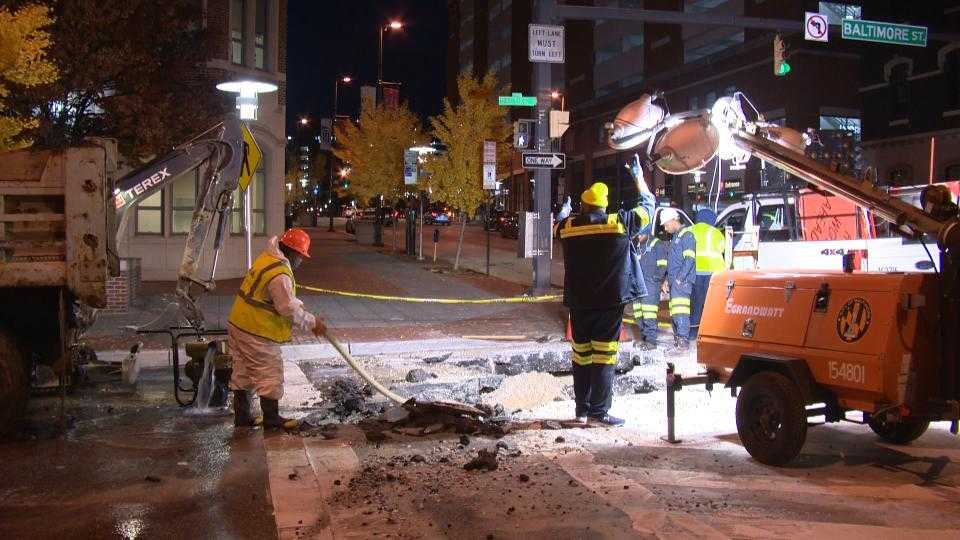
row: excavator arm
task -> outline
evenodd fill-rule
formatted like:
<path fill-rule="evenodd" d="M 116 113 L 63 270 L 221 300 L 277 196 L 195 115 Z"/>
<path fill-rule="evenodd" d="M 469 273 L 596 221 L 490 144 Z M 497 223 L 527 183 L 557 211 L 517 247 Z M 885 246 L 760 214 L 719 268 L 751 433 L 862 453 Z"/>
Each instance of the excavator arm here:
<path fill-rule="evenodd" d="M 192 140 L 175 148 L 169 153 L 126 175 L 117 182 L 114 192 L 114 202 L 118 223 L 118 235 L 125 229 L 130 209 L 138 203 L 169 185 L 182 174 L 202 168 L 195 206 L 179 269 L 176 295 L 180 313 L 195 329 L 202 330 L 204 326 L 204 317 L 197 304 L 200 295 L 215 288 L 214 280 L 220 251 L 224 241 L 234 195 L 245 167 L 249 170 L 242 122 L 234 115 L 229 115 L 225 120 Z M 204 243 L 214 225 L 216 229 L 211 267 L 207 279 L 200 276 L 200 265 Z"/>

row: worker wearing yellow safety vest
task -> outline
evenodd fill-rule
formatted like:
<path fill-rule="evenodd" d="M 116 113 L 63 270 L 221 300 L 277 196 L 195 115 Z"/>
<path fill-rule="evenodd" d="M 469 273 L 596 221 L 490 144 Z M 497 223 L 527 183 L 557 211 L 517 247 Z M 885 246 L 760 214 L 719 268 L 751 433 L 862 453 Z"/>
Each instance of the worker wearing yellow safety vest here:
<path fill-rule="evenodd" d="M 690 227 L 684 228 L 680 220 L 679 213 L 676 209 L 667 208 L 660 211 L 660 219 L 665 229 L 672 237 L 668 255 L 667 279 L 669 284 L 670 294 L 669 306 L 673 325 L 675 348 L 680 351 L 688 351 L 689 345 L 691 295 L 695 274 L 696 245 L 693 233 Z"/>
<path fill-rule="evenodd" d="M 609 189 L 604 183 L 596 182 L 581 195 L 582 211 L 579 216 L 569 217 L 571 210 L 569 197 L 558 216 L 559 220 L 555 226 L 555 234 L 562 242 L 565 268 L 564 287 L 564 305 L 569 308 L 572 331 L 572 366 L 577 420 L 610 425 L 622 425 L 624 421 L 609 414 L 613 399 L 613 381 L 619 350 L 619 339 L 625 305 L 641 298 L 645 293 L 643 277 L 633 243 L 635 237 L 649 233 L 654 196 L 645 183 L 638 156 L 634 156 L 630 170 L 636 182 L 638 202 L 626 205 L 617 213 L 607 214 Z"/>
<path fill-rule="evenodd" d="M 651 351 L 657 349 L 658 321 L 658 315 L 662 285 L 667 271 L 669 242 L 663 242 L 651 233 L 640 255 L 640 264 L 647 293 L 639 301 L 633 304 L 633 311 L 636 323 L 640 328 L 643 340 L 640 348 L 645 351 Z"/>
<path fill-rule="evenodd" d="M 701 319 L 711 277 L 714 272 L 722 271 L 726 268 L 725 253 L 726 242 L 724 233 L 714 226 L 716 219 L 716 213 L 709 209 L 702 209 L 697 212 L 695 224 L 691 227 L 696 243 L 696 276 L 693 286 L 691 298 L 690 339 L 695 338 L 698 334 Z"/>
<path fill-rule="evenodd" d="M 310 238 L 302 229 L 289 229 L 279 240 L 271 237 L 266 248 L 256 259 L 244 277 L 228 318 L 228 345 L 233 358 L 233 366 L 230 387 L 234 392 L 235 426 L 254 426 L 260 422 L 251 413 L 249 391 L 255 391 L 260 398 L 263 425 L 267 427 L 293 429 L 298 426 L 298 421 L 285 419 L 279 415 L 279 401 L 283 395 L 283 367 L 280 345 L 290 340 L 294 325 L 322 336 L 326 331 L 323 320 L 304 310 L 302 301 L 296 298 L 293 271 L 309 256 Z"/>

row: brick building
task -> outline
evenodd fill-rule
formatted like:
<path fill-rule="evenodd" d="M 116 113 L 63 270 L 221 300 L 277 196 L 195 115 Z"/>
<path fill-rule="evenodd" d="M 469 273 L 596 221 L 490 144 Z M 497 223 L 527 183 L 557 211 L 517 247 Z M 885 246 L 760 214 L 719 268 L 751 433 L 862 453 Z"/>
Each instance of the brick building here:
<path fill-rule="evenodd" d="M 910 2 L 908 19 L 905 4 L 889 1 L 864 2 L 863 15 L 865 19 L 890 21 L 929 27 L 930 37 L 926 47 L 907 47 L 877 46 L 864 49 L 860 87 L 863 115 L 863 161 L 876 167 L 880 185 L 913 185 L 960 179 L 960 39 L 947 40 L 942 34 L 960 35 L 960 5 L 954 1 Z"/>
<path fill-rule="evenodd" d="M 214 88 L 217 83 L 232 80 L 247 79 L 275 83 L 280 91 L 260 95 L 257 120 L 247 121 L 263 153 L 263 160 L 251 183 L 251 227 L 254 235 L 253 250 L 260 250 L 268 237 L 282 232 L 284 224 L 284 180 L 287 0 L 203 0 L 204 24 L 209 31 L 208 57 L 198 81 L 184 81 L 197 86 L 197 92 L 209 92 L 221 95 L 226 110 L 233 110 L 235 94 L 223 94 Z M 139 259 L 143 280 L 172 280 L 176 278 L 184 247 L 185 236 L 191 220 L 197 192 L 197 174 L 189 174 L 140 203 L 118 243 L 121 256 Z M 240 277 L 246 270 L 241 196 L 236 195 L 229 229 L 230 235 L 221 254 L 217 276 L 221 278 Z M 209 264 L 209 257 L 202 262 Z"/>

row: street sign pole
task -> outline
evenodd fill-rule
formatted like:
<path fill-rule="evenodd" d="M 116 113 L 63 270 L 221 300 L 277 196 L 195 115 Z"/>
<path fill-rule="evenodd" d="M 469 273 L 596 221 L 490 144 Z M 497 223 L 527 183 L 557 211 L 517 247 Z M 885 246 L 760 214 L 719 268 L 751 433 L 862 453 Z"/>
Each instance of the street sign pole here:
<path fill-rule="evenodd" d="M 551 284 L 550 244 L 551 238 L 550 229 L 552 225 L 550 202 L 552 170 L 538 169 L 534 171 L 534 209 L 537 218 L 535 222 L 533 269 L 534 274 L 532 292 L 537 295 L 544 294 L 549 291 Z M 536 150 L 541 152 L 550 150 L 548 134 L 549 122 L 549 114 L 552 102 L 551 93 L 551 63 L 535 62 L 533 66 L 533 86 L 537 96 L 535 146 Z M 538 0 L 534 20 L 538 24 L 554 24 L 554 0 Z"/>

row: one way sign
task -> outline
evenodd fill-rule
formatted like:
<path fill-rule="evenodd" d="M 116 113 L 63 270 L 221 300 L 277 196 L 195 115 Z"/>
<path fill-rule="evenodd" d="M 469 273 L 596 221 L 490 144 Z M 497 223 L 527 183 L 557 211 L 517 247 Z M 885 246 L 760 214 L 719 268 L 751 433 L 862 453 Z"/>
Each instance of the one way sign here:
<path fill-rule="evenodd" d="M 565 154 L 561 153 L 547 153 L 529 152 L 522 155 L 522 164 L 524 169 L 565 169 Z"/>

